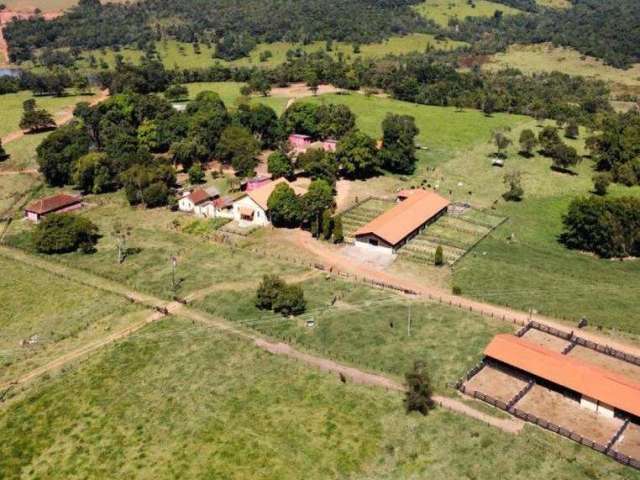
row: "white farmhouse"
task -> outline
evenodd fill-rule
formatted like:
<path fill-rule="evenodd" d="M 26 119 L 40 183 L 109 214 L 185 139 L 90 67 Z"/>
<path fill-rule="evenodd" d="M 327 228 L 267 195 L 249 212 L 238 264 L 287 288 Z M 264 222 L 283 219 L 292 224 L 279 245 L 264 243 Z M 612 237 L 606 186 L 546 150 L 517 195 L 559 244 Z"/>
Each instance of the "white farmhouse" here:
<path fill-rule="evenodd" d="M 206 189 L 196 189 L 190 193 L 184 195 L 178 202 L 178 207 L 180 211 L 187 212 L 192 212 L 199 213 L 196 208 L 219 197 L 220 195 L 218 190 L 214 187 L 210 187 Z"/>
<path fill-rule="evenodd" d="M 307 192 L 303 189 L 290 183 L 283 177 L 272 182 L 270 182 L 254 190 L 246 192 L 247 193 L 233 203 L 233 218 L 241 227 L 258 226 L 266 226 L 270 224 L 270 218 L 268 212 L 268 200 L 271 194 L 279 184 L 285 183 L 291 187 L 297 195 L 301 195 Z"/>

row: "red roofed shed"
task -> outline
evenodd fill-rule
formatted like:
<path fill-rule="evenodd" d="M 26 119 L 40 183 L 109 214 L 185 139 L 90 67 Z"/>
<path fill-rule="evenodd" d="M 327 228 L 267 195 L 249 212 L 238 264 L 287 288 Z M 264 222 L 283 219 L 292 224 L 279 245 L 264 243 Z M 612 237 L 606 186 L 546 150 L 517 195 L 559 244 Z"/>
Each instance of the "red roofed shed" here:
<path fill-rule="evenodd" d="M 82 199 L 80 196 L 76 196 L 63 193 L 40 199 L 28 205 L 25 209 L 25 217 L 30 220 L 35 222 L 39 222 L 41 218 L 51 213 L 62 213 L 78 209 L 82 207 Z"/>

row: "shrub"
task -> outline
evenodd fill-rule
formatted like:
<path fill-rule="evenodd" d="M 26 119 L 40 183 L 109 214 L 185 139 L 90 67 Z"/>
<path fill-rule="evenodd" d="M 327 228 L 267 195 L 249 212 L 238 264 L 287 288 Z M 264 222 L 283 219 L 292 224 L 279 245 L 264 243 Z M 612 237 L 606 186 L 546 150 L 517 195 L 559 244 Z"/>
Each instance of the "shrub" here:
<path fill-rule="evenodd" d="M 436 266 L 440 266 L 444 265 L 444 258 L 442 246 L 438 245 L 435 252 L 435 258 L 434 262 Z"/>
<path fill-rule="evenodd" d="M 165 184 L 161 182 L 157 182 L 150 185 L 143 190 L 143 196 L 146 207 L 151 208 L 167 205 L 169 196 L 169 190 Z"/>
<path fill-rule="evenodd" d="M 276 300 L 279 293 L 285 285 L 284 281 L 278 275 L 265 275 L 257 290 L 256 299 L 255 303 L 257 308 L 262 309 L 271 310 Z"/>
<path fill-rule="evenodd" d="M 411 371 L 406 373 L 405 377 L 407 385 L 407 390 L 404 403 L 407 413 L 415 411 L 419 412 L 425 416 L 435 405 L 432 399 L 432 391 L 430 378 L 424 369 L 424 362 L 416 361 Z"/>
<path fill-rule="evenodd" d="M 274 179 L 281 177 L 290 177 L 294 172 L 293 164 L 287 155 L 280 151 L 276 151 L 268 157 L 268 172 L 271 173 Z"/>
<path fill-rule="evenodd" d="M 333 240 L 335 244 L 339 244 L 344 242 L 344 236 L 343 231 L 342 220 L 340 216 L 336 216 L 334 220 L 333 235 Z"/>
<path fill-rule="evenodd" d="M 44 218 L 42 222 L 37 225 L 32 237 L 33 245 L 38 252 L 48 254 L 56 254 L 73 252 L 79 249 L 85 253 L 89 253 L 95 250 L 95 246 L 99 237 L 98 227 L 86 218 L 81 217 L 68 214 L 50 214 Z"/>
<path fill-rule="evenodd" d="M 332 236 L 334 226 L 334 222 L 330 210 L 326 209 L 323 213 L 322 218 L 322 232 L 324 240 L 330 240 Z"/>
<path fill-rule="evenodd" d="M 456 295 L 460 295 L 462 294 L 462 290 L 461 287 L 457 286 L 453 286 L 452 291 L 453 294 Z"/>
<path fill-rule="evenodd" d="M 607 194 L 608 188 L 611 182 L 611 175 L 607 173 L 598 173 L 593 177 L 594 191 L 598 195 L 603 196 Z"/>
<path fill-rule="evenodd" d="M 1 139 L 0 141 L 0 162 L 5 160 L 9 158 L 9 156 L 6 152 L 2 144 Z"/>
<path fill-rule="evenodd" d="M 189 181 L 192 185 L 204 183 L 205 175 L 201 165 L 199 163 L 195 163 L 188 171 Z"/>
<path fill-rule="evenodd" d="M 284 285 L 280 290 L 273 305 L 273 310 L 286 316 L 300 314 L 304 312 L 306 307 L 306 302 L 304 297 L 304 293 L 301 287 L 296 285 Z"/>

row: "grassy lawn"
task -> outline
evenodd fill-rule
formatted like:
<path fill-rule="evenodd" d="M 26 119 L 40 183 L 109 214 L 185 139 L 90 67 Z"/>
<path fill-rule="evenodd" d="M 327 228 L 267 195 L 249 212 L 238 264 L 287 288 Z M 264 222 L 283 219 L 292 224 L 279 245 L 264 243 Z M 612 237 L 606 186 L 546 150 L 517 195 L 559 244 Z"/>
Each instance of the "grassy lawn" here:
<path fill-rule="evenodd" d="M 129 207 L 122 191 L 113 194 L 85 197 L 90 207 L 79 212 L 98 224 L 102 237 L 95 253 L 88 255 L 76 253 L 46 257 L 74 267 L 89 271 L 147 293 L 167 297 L 172 295 L 171 257 L 176 256 L 178 263 L 176 274 L 180 295 L 221 282 L 259 279 L 263 274 L 279 272 L 284 274 L 302 271 L 300 267 L 268 259 L 250 258 L 240 249 L 232 249 L 211 243 L 182 231 L 184 226 L 191 224 L 194 218 L 164 209 L 147 210 Z M 118 265 L 116 243 L 112 233 L 115 222 L 132 228 L 132 234 L 127 247 L 138 251 L 127 258 L 123 264 Z M 29 225 L 23 224 L 15 226 L 13 242 L 22 247 L 28 248 L 28 237 Z"/>
<path fill-rule="evenodd" d="M 11 210 L 25 202 L 29 191 L 37 186 L 39 182 L 34 176 L 26 174 L 21 174 L 17 175 L 5 176 L 0 175 L 0 216 L 3 216 Z"/>
<path fill-rule="evenodd" d="M 254 306 L 254 292 L 229 291 L 213 293 L 195 306 L 235 322 L 241 322 L 269 336 L 282 339 L 324 356 L 348 362 L 367 369 L 384 372 L 400 379 L 416 359 L 427 361 L 435 387 L 439 392 L 451 395 L 452 391 L 447 385 L 453 383 L 479 359 L 485 346 L 495 334 L 514 331 L 509 324 L 493 321 L 441 305 L 407 301 L 397 296 L 361 285 L 352 284 L 339 280 L 325 278 L 301 282 L 309 305 L 307 313 L 293 321 L 259 310 Z M 316 325 L 313 329 L 305 326 L 308 319 L 315 319 Z M 407 335 L 407 320 L 411 308 L 411 332 Z"/>
<path fill-rule="evenodd" d="M 637 308 L 637 293 L 640 286 L 640 263 L 636 261 L 623 262 L 598 259 L 590 255 L 566 249 L 557 239 L 562 230 L 561 219 L 574 195 L 567 195 L 547 198 L 527 198 L 519 204 L 502 204 L 497 211 L 509 217 L 509 221 L 495 231 L 459 263 L 454 270 L 454 283 L 462 287 L 463 294 L 496 303 L 505 304 L 524 310 L 535 309 L 544 314 L 566 318 L 576 322 L 584 315 L 592 325 L 640 335 L 640 326 L 632 314 Z"/>
<path fill-rule="evenodd" d="M 512 45 L 503 53 L 498 53 L 493 56 L 490 63 L 485 64 L 483 68 L 494 69 L 509 67 L 518 69 L 526 73 L 559 71 L 572 75 L 578 75 L 590 77 L 612 83 L 614 92 L 622 93 L 626 91 L 640 93 L 640 65 L 635 65 L 626 70 L 619 69 L 606 65 L 600 60 L 584 55 L 577 51 L 570 48 L 556 47 L 551 44 L 545 43 L 534 45 Z"/>
<path fill-rule="evenodd" d="M 62 112 L 67 109 L 71 109 L 78 103 L 82 101 L 89 101 L 92 96 L 81 96 L 71 95 L 63 97 L 34 97 L 30 91 L 23 91 L 22 92 L 11 94 L 0 95 L 0 110 L 3 115 L 0 125 L 0 137 L 4 136 L 13 131 L 19 130 L 19 125 L 23 110 L 23 102 L 29 99 L 35 99 L 38 106 L 47 110 L 54 116 Z"/>
<path fill-rule="evenodd" d="M 540 6 L 544 7 L 562 9 L 571 7 L 571 2 L 568 0 L 536 0 L 536 3 Z"/>
<path fill-rule="evenodd" d="M 107 335 L 111 330 L 141 319 L 150 313 L 133 306 L 122 298 L 76 284 L 34 268 L 0 257 L 0 268 L 3 274 L 0 280 L 0 303 L 4 312 L 0 317 L 0 329 L 3 333 L 0 339 L 0 383 L 6 382 L 96 338 Z M 21 346 L 21 341 L 34 340 L 34 344 Z"/>
<path fill-rule="evenodd" d="M 416 11 L 426 18 L 430 19 L 442 26 L 447 27 L 450 19 L 456 18 L 462 21 L 467 17 L 492 17 L 497 9 L 501 11 L 506 15 L 514 15 L 522 12 L 511 7 L 498 3 L 482 0 L 474 0 L 472 3 L 467 0 L 425 0 L 423 3 L 415 7 Z"/>
<path fill-rule="evenodd" d="M 230 66 L 255 66 L 273 67 L 283 63 L 287 60 L 286 55 L 289 50 L 298 49 L 308 53 L 326 50 L 326 42 L 315 42 L 305 45 L 300 43 L 280 42 L 258 44 L 247 57 L 232 61 L 225 61 L 214 57 L 216 47 L 200 44 L 200 53 L 197 53 L 192 44 L 180 42 L 173 40 L 156 41 L 156 49 L 161 60 L 167 68 L 201 68 L 214 65 L 218 63 Z M 382 42 L 362 45 L 358 54 L 354 53 L 352 44 L 341 42 L 334 42 L 331 52 L 336 58 L 340 53 L 347 58 L 380 58 L 390 54 L 404 54 L 416 51 L 424 51 L 427 47 L 439 50 L 450 50 L 465 45 L 465 43 L 448 39 L 440 40 L 429 34 L 415 33 L 404 36 L 392 37 Z M 115 63 L 115 56 L 120 53 L 126 60 L 138 63 L 142 56 L 141 51 L 132 46 L 124 48 L 117 52 L 110 49 L 89 51 L 83 54 L 83 60 L 79 64 L 87 69 L 89 55 L 93 55 L 99 63 L 103 61 L 112 67 Z M 272 53 L 271 57 L 260 62 L 261 55 L 268 51 Z"/>
<path fill-rule="evenodd" d="M 201 82 L 195 83 L 185 84 L 189 91 L 189 96 L 192 100 L 199 93 L 203 91 L 212 91 L 218 93 L 228 109 L 235 109 L 237 100 L 241 97 L 240 89 L 245 84 L 237 82 Z M 260 97 L 251 97 L 251 101 L 255 103 L 262 103 L 269 106 L 275 110 L 279 116 L 284 110 L 289 98 L 274 96 Z"/>
<path fill-rule="evenodd" d="M 4 145 L 5 150 L 11 157 L 0 164 L 0 171 L 5 170 L 17 170 L 38 168 L 37 161 L 36 148 L 44 139 L 50 133 L 39 133 L 41 134 L 26 135 L 16 140 Z"/>
<path fill-rule="evenodd" d="M 134 478 L 143 479 L 196 478 L 250 479 L 345 478 L 361 479 L 426 478 L 441 480 L 453 478 L 499 478 L 507 480 L 526 478 L 551 478 L 562 480 L 581 478 L 638 479 L 640 475 L 588 449 L 531 427 L 516 437 L 439 408 L 427 417 L 404 414 L 399 395 L 375 389 L 341 384 L 335 376 L 322 374 L 289 360 L 268 355 L 243 342 L 177 319 L 167 319 L 96 355 L 79 368 L 37 385 L 24 399 L 15 399 L 0 411 L 0 469 L 6 479 Z"/>

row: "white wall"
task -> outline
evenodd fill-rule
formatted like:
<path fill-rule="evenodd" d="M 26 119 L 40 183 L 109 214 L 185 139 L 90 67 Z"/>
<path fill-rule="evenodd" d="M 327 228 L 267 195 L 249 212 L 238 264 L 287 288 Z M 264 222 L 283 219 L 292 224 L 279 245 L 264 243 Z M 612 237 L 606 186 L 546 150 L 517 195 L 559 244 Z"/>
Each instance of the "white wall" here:
<path fill-rule="evenodd" d="M 187 196 L 185 196 L 178 201 L 179 210 L 182 211 L 186 212 L 190 212 L 194 210 L 194 205 L 190 198 Z"/>
<path fill-rule="evenodd" d="M 357 239 L 355 241 L 355 245 L 359 248 L 366 250 L 372 253 L 380 254 L 393 255 L 394 253 L 393 248 L 387 246 L 381 245 L 373 245 L 368 242 L 366 238 L 361 239 L 363 240 Z"/>
<path fill-rule="evenodd" d="M 270 224 L 270 222 L 264 210 L 248 196 L 245 196 L 234 202 L 233 207 L 233 218 L 241 227 L 252 226 L 266 226 Z M 248 208 L 254 211 L 253 221 L 241 220 L 240 208 Z"/>

